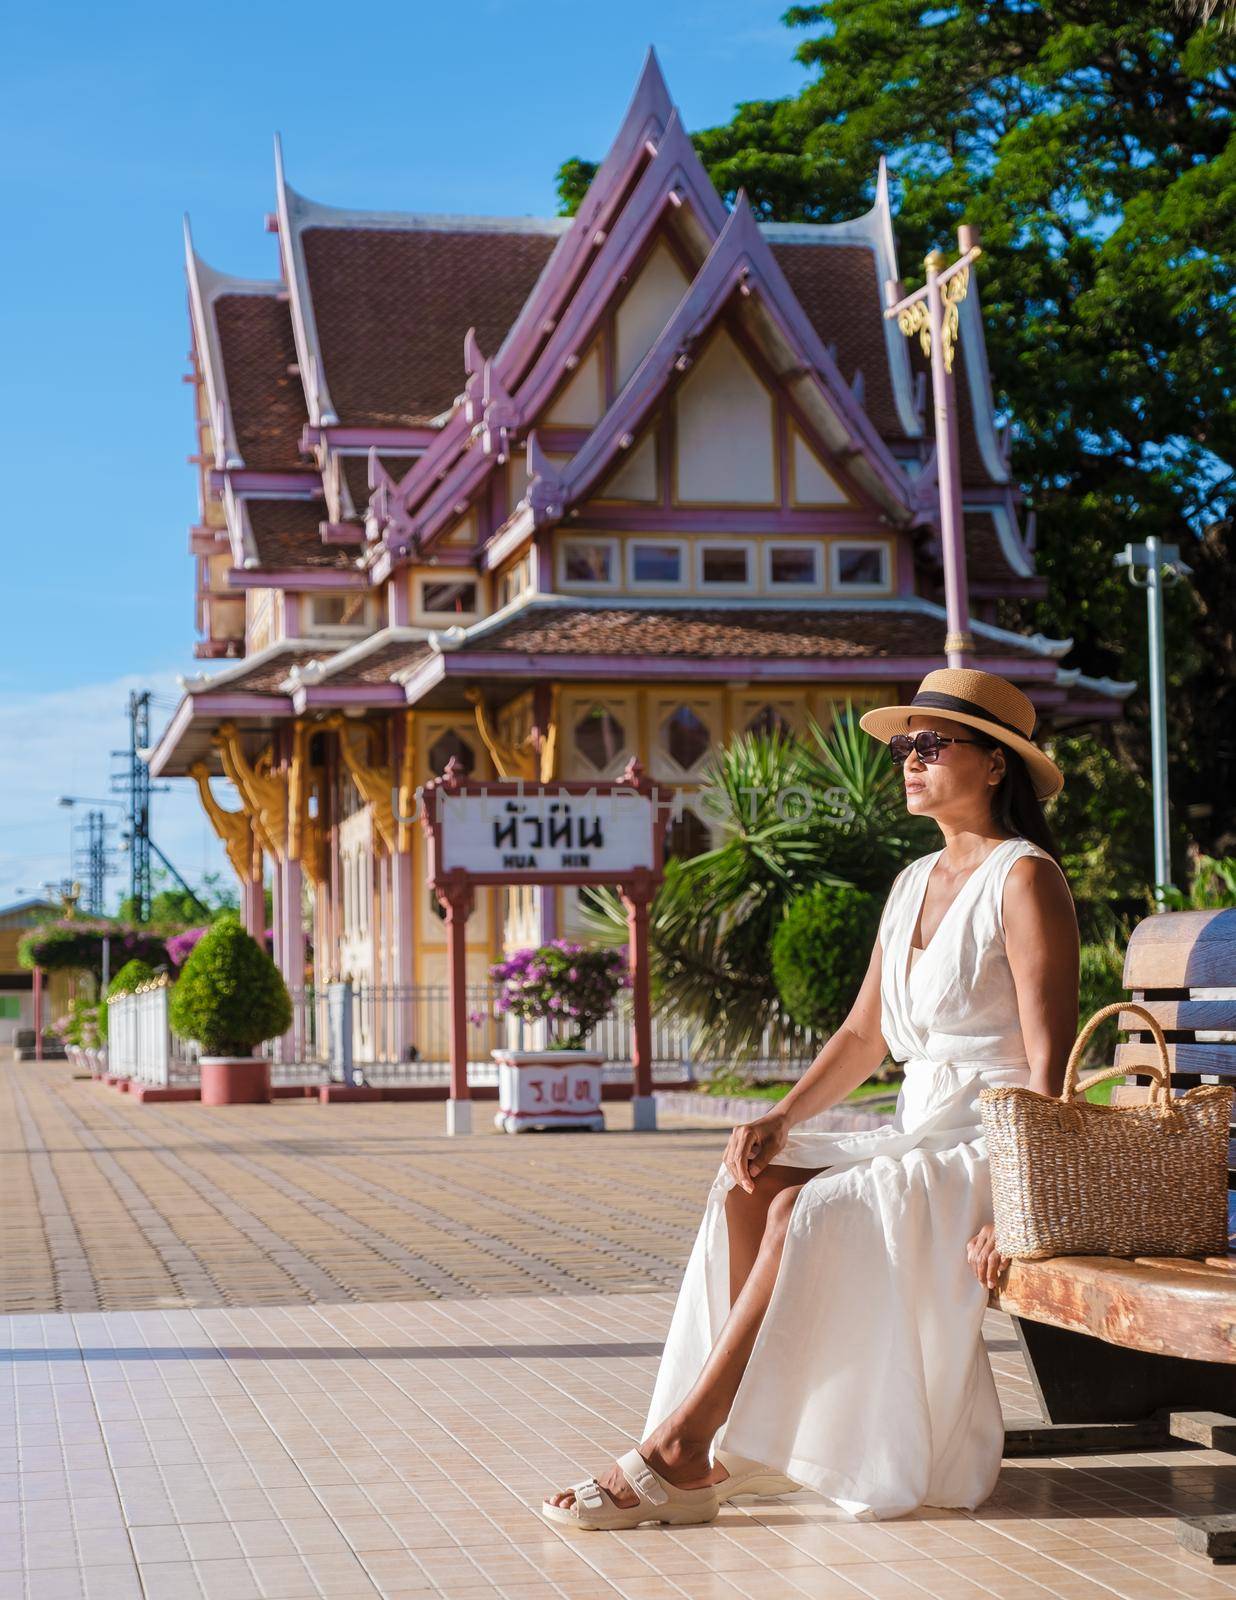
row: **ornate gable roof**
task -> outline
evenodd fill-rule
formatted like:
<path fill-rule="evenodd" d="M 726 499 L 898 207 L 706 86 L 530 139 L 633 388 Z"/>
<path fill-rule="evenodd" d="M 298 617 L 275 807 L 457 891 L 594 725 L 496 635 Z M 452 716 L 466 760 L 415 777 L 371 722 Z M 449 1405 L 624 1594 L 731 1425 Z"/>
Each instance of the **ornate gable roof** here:
<path fill-rule="evenodd" d="M 289 308 L 280 283 L 232 277 L 214 270 L 195 253 L 186 223 L 186 265 L 195 348 L 208 399 L 210 428 L 215 439 L 215 466 L 282 472 L 312 471 L 298 448 L 307 416 L 303 387 L 296 371 L 296 351 Z"/>

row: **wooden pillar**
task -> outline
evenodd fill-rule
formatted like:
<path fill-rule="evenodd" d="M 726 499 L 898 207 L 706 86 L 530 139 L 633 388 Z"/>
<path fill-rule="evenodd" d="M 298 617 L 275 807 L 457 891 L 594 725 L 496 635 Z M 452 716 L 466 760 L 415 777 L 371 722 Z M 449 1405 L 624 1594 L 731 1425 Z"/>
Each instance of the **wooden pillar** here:
<path fill-rule="evenodd" d="M 394 1017 L 394 1045 L 397 1060 L 404 1060 L 412 1040 L 412 997 L 410 992 L 415 981 L 413 936 L 414 920 L 413 892 L 414 878 L 414 855 L 412 849 L 399 849 L 391 856 L 392 950 L 392 982 L 396 989 L 393 1011 Z"/>
<path fill-rule="evenodd" d="M 653 1131 L 656 1127 L 656 1115 L 652 1084 L 651 1000 L 649 964 L 649 908 L 655 892 L 650 874 L 643 872 L 621 888 L 621 897 L 628 913 L 628 954 L 632 981 L 633 1079 L 633 1126 L 638 1131 Z"/>
<path fill-rule="evenodd" d="M 284 978 L 290 988 L 303 989 L 305 982 L 305 942 L 302 901 L 303 872 L 300 860 L 289 860 L 283 865 L 284 920 Z"/>
<path fill-rule="evenodd" d="M 35 1043 L 35 1060 L 41 1062 L 43 1057 L 43 970 L 37 966 L 33 970 L 33 1003 Z"/>
<path fill-rule="evenodd" d="M 474 890 L 468 881 L 453 874 L 434 888 L 445 910 L 448 941 L 450 1088 L 447 1106 L 447 1134 L 471 1133 L 471 1101 L 467 1075 L 467 1032 L 468 1020 L 466 944 L 467 921 L 474 907 Z"/>
<path fill-rule="evenodd" d="M 275 857 L 272 864 L 272 955 L 276 965 L 287 982 L 287 971 L 285 955 L 285 931 L 286 921 L 284 897 L 284 880 L 285 872 L 284 863 L 279 857 Z"/>
<path fill-rule="evenodd" d="M 265 926 L 265 893 L 261 853 L 256 853 L 254 875 L 243 881 L 241 887 L 242 921 L 246 931 L 264 948 Z"/>

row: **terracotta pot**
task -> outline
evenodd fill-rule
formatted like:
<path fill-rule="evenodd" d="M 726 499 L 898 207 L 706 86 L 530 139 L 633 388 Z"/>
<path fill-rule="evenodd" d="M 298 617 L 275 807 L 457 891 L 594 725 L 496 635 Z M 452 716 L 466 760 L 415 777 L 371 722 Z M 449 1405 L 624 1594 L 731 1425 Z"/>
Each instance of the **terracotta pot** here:
<path fill-rule="evenodd" d="M 224 1057 L 202 1057 L 200 1063 L 200 1098 L 203 1105 L 265 1104 L 270 1102 L 270 1065 L 265 1058 L 249 1056 L 244 1058 Z"/>
<path fill-rule="evenodd" d="M 605 1129 L 601 1103 L 601 1086 L 604 1057 L 595 1051 L 582 1050 L 525 1051 L 500 1048 L 491 1052 L 499 1068 L 499 1110 L 495 1117 L 496 1126 L 513 1133 L 549 1128 Z"/>

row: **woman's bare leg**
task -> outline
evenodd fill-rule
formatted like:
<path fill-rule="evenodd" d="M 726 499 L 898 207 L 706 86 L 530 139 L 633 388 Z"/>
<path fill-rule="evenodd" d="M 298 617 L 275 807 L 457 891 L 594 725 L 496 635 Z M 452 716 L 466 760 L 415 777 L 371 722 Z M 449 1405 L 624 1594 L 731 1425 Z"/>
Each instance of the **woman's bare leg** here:
<path fill-rule="evenodd" d="M 726 1195 L 725 1206 L 729 1251 L 730 1303 L 732 1307 L 755 1263 L 764 1234 L 770 1205 L 775 1196 L 788 1186 L 801 1185 L 824 1169 L 812 1169 L 772 1163 L 761 1171 L 754 1181 L 754 1190 L 750 1193 L 735 1185 Z"/>
<path fill-rule="evenodd" d="M 793 1169 L 800 1175 L 797 1182 L 781 1183 L 768 1199 L 765 1224 L 756 1254 L 717 1339 L 688 1397 L 638 1446 L 641 1456 L 678 1488 L 692 1488 L 725 1479 L 725 1468 L 710 1462 L 711 1441 L 729 1413 L 777 1277 L 790 1215 L 806 1176 L 816 1175 L 809 1169 Z M 618 1505 L 634 1505 L 638 1500 L 620 1470 L 615 1465 L 596 1480 Z M 554 1504 L 569 1505 L 575 1497 L 570 1489 L 547 1497 Z"/>

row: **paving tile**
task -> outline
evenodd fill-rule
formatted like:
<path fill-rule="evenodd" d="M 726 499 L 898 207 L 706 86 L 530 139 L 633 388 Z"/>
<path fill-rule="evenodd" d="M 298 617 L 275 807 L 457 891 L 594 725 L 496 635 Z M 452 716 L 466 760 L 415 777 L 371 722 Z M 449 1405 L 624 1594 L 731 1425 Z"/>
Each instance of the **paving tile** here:
<path fill-rule="evenodd" d="M 0 1116 L 7 1096 L 32 1152 L 16 1209 L 25 1244 L 0 1338 L 19 1358 L 0 1365 L 0 1596 L 24 1559 L 25 1600 L 347 1600 L 351 1595 L 432 1600 L 948 1600 L 1236 1600 L 1236 1570 L 1212 1567 L 1176 1545 L 1173 1517 L 1236 1500 L 1231 1459 L 1206 1451 L 1008 1462 L 990 1504 L 974 1514 L 933 1510 L 881 1524 L 857 1524 L 811 1493 L 726 1507 L 711 1526 L 594 1535 L 550 1528 L 535 1511 L 542 1494 L 604 1464 L 637 1437 L 680 1275 L 725 1137 L 713 1127 L 551 1145 L 483 1132 L 461 1142 L 440 1137 L 440 1106 L 322 1108 L 289 1102 L 222 1119 L 193 1106 L 136 1107 L 113 1093 L 46 1070 L 18 1079 L 0 1063 Z M 1007 1415 L 1030 1413 L 1030 1386 L 1007 1319 L 990 1312 L 984 1326 Z"/>

